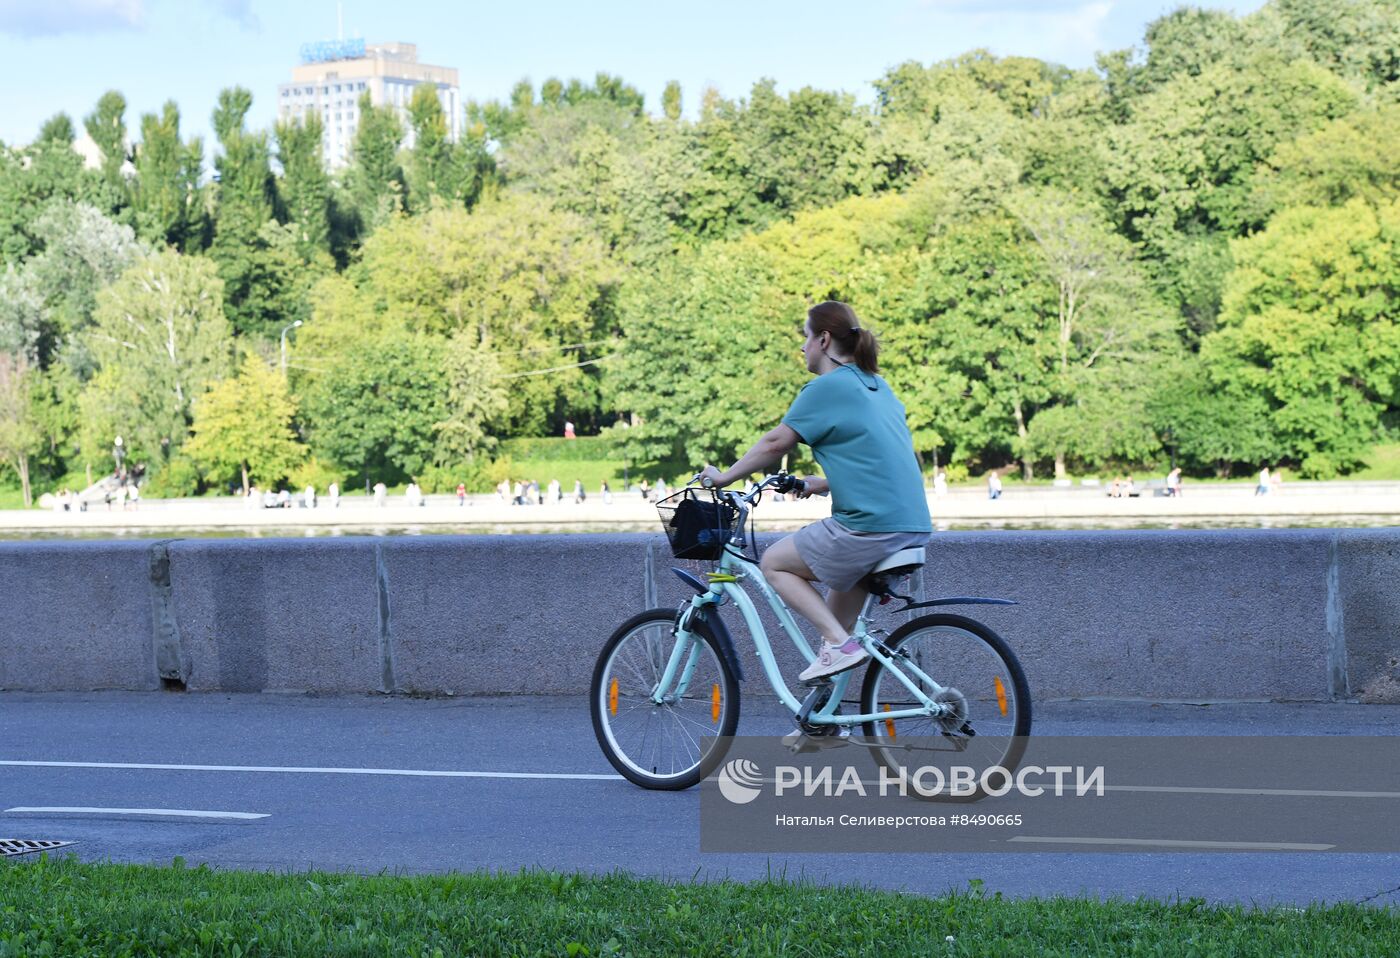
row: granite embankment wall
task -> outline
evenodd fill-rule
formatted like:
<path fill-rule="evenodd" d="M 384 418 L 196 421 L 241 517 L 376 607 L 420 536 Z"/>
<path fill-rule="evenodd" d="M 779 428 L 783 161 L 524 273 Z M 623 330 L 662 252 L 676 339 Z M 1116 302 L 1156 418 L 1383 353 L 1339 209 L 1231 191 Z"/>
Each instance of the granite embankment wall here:
<path fill-rule="evenodd" d="M 479 695 L 584 693 L 597 649 L 619 621 L 651 605 L 674 606 L 689 593 L 668 569 L 676 564 L 660 534 L 582 534 L 0 543 L 0 690 L 162 689 Z M 1400 529 L 940 533 L 932 540 L 928 564 L 914 585 L 921 595 L 985 595 L 1016 599 L 1015 607 L 964 607 L 996 628 L 1017 649 L 1037 698 L 1106 697 L 1199 701 L 1276 700 L 1400 702 Z M 725 609 L 745 666 L 749 695 L 769 692 L 736 612 Z M 773 635 L 785 674 L 795 675 L 802 665 L 785 636 Z"/>

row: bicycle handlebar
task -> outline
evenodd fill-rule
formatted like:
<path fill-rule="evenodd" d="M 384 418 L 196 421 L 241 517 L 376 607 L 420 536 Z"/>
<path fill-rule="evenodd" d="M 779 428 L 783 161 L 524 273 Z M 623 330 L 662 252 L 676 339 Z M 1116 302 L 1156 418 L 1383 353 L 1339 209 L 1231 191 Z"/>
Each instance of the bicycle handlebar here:
<path fill-rule="evenodd" d="M 775 492 L 803 494 L 806 488 L 805 480 L 787 473 L 778 473 L 767 476 L 751 486 L 745 493 L 740 494 L 715 489 L 713 480 L 703 479 L 699 473 L 693 476 L 689 485 L 701 484 L 702 486 L 728 498 L 737 499 L 751 505 L 760 492 L 766 488 L 773 488 Z"/>

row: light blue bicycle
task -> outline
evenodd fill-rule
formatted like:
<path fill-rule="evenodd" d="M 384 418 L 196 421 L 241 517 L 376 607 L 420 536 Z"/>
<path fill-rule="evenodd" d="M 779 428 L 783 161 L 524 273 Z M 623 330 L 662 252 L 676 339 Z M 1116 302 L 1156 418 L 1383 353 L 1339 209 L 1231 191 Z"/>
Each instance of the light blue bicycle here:
<path fill-rule="evenodd" d="M 794 750 L 838 742 L 866 747 L 879 763 L 897 775 L 944 763 L 975 769 L 1016 769 L 1031 729 L 1031 696 L 1021 665 L 1007 644 L 985 624 L 950 613 L 922 614 L 890 632 L 871 626 L 875 605 L 902 598 L 897 614 L 938 606 L 1015 603 L 1002 599 L 959 597 L 917 602 L 893 591 L 893 584 L 925 564 L 924 549 L 903 550 L 882 563 L 860 583 L 870 594 L 853 634 L 870 653 L 855 713 L 839 710 L 857 669 L 812 684 L 800 701 L 782 677 L 757 609 L 745 586 L 756 587 L 806 662 L 816 657 L 792 615 L 746 550 L 745 523 L 767 489 L 782 493 L 801 490 L 801 479 L 780 473 L 753 484 L 742 494 L 689 487 L 657 505 L 677 557 L 718 560 L 704 581 L 680 568 L 672 570 L 697 593 L 677 609 L 654 608 L 629 618 L 606 640 L 590 683 L 590 708 L 596 736 L 610 763 L 631 782 L 646 788 L 672 790 L 693 787 L 720 764 L 739 725 L 742 666 L 720 608 L 733 604 L 748 629 L 768 683 L 798 724 Z"/>

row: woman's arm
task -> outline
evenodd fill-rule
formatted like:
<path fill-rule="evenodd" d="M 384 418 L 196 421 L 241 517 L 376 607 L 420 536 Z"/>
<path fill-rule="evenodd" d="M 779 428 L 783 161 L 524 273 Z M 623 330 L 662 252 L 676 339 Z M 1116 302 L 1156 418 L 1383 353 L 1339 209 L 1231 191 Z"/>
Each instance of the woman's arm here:
<path fill-rule="evenodd" d="M 800 440 L 800 436 L 787 424 L 781 423 L 766 434 L 728 470 L 721 472 L 714 466 L 706 464 L 701 472 L 701 477 L 711 479 L 716 487 L 723 487 L 754 472 L 766 471 L 781 461 L 783 457 L 792 451 Z"/>

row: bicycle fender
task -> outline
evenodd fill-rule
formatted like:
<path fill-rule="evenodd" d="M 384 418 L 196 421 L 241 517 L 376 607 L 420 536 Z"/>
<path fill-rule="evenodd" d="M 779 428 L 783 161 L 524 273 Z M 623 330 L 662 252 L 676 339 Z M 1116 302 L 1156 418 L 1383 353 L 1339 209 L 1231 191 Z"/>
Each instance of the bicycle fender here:
<path fill-rule="evenodd" d="M 693 615 L 706 623 L 720 648 L 720 652 L 738 680 L 743 681 L 745 677 L 732 637 L 725 622 L 716 611 L 711 615 L 712 605 L 706 605 L 695 610 Z M 710 585 L 680 568 L 672 567 L 671 571 L 699 594 L 704 595 L 711 591 Z"/>
<path fill-rule="evenodd" d="M 976 597 L 946 597 L 915 603 L 911 603 L 895 611 L 901 612 L 924 608 L 949 605 L 977 604 L 990 605 L 1016 605 L 1020 603 L 1012 600 L 998 598 Z"/>
<path fill-rule="evenodd" d="M 695 590 L 699 594 L 704 594 L 710 591 L 709 585 L 703 582 L 697 577 L 682 569 L 672 566 L 671 571 L 677 575 L 680 579 Z"/>
<path fill-rule="evenodd" d="M 699 618 L 706 624 L 716 641 L 724 658 L 739 681 L 743 681 L 745 677 L 732 637 L 725 622 L 714 608 L 707 606 L 696 610 L 694 616 Z"/>

